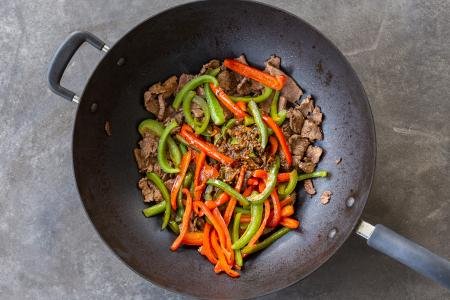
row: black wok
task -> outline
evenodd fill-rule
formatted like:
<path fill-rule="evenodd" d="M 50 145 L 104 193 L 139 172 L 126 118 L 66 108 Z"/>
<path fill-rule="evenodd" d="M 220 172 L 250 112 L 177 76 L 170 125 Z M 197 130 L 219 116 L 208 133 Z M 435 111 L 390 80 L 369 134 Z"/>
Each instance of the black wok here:
<path fill-rule="evenodd" d="M 286 12 L 263 4 L 248 2 L 208 1 L 188 4 L 168 10 L 145 21 L 130 31 L 110 49 L 99 39 L 87 32 L 77 32 L 71 35 L 58 50 L 50 66 L 49 77 L 50 86 L 55 93 L 79 104 L 73 135 L 73 157 L 75 177 L 82 201 L 89 217 L 102 238 L 122 261 L 145 278 L 164 288 L 200 297 L 245 298 L 269 293 L 291 285 L 311 273 L 331 257 L 353 231 L 359 220 L 368 197 L 374 172 L 376 149 L 374 125 L 367 97 L 357 76 L 341 52 L 317 30 L 297 17 Z M 330 203 L 325 206 L 318 201 L 319 195 L 309 199 L 302 191 L 298 193 L 298 206 L 296 217 L 302 221 L 301 230 L 289 233 L 265 251 L 248 259 L 239 279 L 232 279 L 224 275 L 215 275 L 210 264 L 194 250 L 185 248 L 173 253 L 168 249 L 175 236 L 169 231 L 161 231 L 159 218 L 146 219 L 140 214 L 144 205 L 136 185 L 139 176 L 131 151 L 139 139 L 137 124 L 149 116 L 143 106 L 143 94 L 149 85 L 175 74 L 197 72 L 201 65 L 212 58 L 236 57 L 244 52 L 251 64 L 262 67 L 264 60 L 274 53 L 282 58 L 282 66 L 300 85 L 307 93 L 312 93 L 326 117 L 323 125 L 324 139 L 320 144 L 326 152 L 319 167 L 330 171 L 331 178 L 315 181 L 317 191 L 331 190 L 333 194 Z M 367 238 L 370 245 L 445 285 L 450 287 L 450 263 L 380 225 L 374 227 L 362 221 L 356 231 Z M 86 41 L 107 53 L 92 74 L 81 97 L 60 86 L 60 80 L 69 61 L 80 45 Z M 112 137 L 105 134 L 104 127 L 106 120 L 112 124 Z M 334 161 L 340 157 L 343 161 L 337 165 Z"/>

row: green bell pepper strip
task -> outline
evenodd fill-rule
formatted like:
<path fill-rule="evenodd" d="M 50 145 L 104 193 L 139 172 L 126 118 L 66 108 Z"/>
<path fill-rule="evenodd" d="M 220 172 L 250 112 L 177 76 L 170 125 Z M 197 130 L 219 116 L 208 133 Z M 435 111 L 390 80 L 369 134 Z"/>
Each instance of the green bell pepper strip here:
<path fill-rule="evenodd" d="M 261 224 L 263 212 L 263 204 L 261 203 L 259 204 L 252 204 L 251 207 L 251 219 L 249 224 L 247 228 L 243 234 L 237 241 L 233 243 L 232 248 L 232 249 L 236 250 L 241 249 L 246 246 L 253 236 L 255 235 L 259 228 Z"/>
<path fill-rule="evenodd" d="M 255 124 L 255 122 L 253 118 L 249 116 L 246 116 L 244 119 L 244 125 L 247 126 L 251 126 L 249 125 Z"/>
<path fill-rule="evenodd" d="M 289 181 L 287 184 L 280 185 L 278 189 L 278 192 L 279 196 L 284 197 L 285 197 L 292 193 L 295 189 L 298 182 L 298 174 L 296 169 L 294 169 L 294 170 L 290 172 Z"/>
<path fill-rule="evenodd" d="M 253 117 L 256 125 L 258 127 L 260 134 L 260 140 L 262 149 L 264 150 L 267 145 L 268 141 L 268 135 L 267 128 L 262 118 L 261 114 L 257 105 L 254 101 L 250 101 L 248 105 L 249 110 Z"/>
<path fill-rule="evenodd" d="M 260 95 L 252 97 L 253 96 L 230 96 L 231 99 L 236 102 L 246 102 L 254 101 L 255 103 L 259 103 L 264 101 L 269 98 L 269 97 L 272 93 L 273 90 L 270 88 L 266 86 L 265 87 L 263 93 Z"/>
<path fill-rule="evenodd" d="M 241 252 L 243 253 L 241 254 L 251 254 L 264 249 L 268 247 L 275 242 L 275 241 L 283 236 L 291 230 L 292 229 L 286 228 L 288 227 L 283 227 L 275 232 L 271 234 L 271 235 L 261 242 L 252 246 L 243 248 Z"/>
<path fill-rule="evenodd" d="M 201 134 L 206 130 L 209 123 L 210 118 L 210 114 L 207 103 L 200 97 L 196 96 L 195 92 L 189 91 L 186 96 L 183 100 L 183 113 L 185 117 L 186 122 L 193 128 L 196 134 Z M 196 121 L 191 113 L 191 103 L 194 102 L 199 105 L 202 110 L 204 114 L 203 118 L 201 122 Z"/>
<path fill-rule="evenodd" d="M 239 207 L 235 207 L 236 214 L 237 213 L 246 214 L 246 215 L 250 214 L 250 210 L 243 208 Z"/>
<path fill-rule="evenodd" d="M 164 172 L 169 173 L 178 173 L 179 169 L 170 166 L 167 160 L 166 154 L 167 140 L 172 130 L 176 128 L 178 125 L 175 120 L 172 120 L 164 129 L 158 143 L 157 156 L 158 161 L 161 168 Z"/>
<path fill-rule="evenodd" d="M 138 127 L 138 130 L 143 137 L 146 131 L 148 131 L 155 135 L 159 137 L 161 137 L 164 128 L 163 124 L 156 120 L 150 119 L 146 119 L 141 122 Z M 167 139 L 167 141 L 171 158 L 174 163 L 178 166 L 181 160 L 181 154 L 179 149 L 173 138 L 169 136 Z"/>
<path fill-rule="evenodd" d="M 232 197 L 238 200 L 241 205 L 245 207 L 249 205 L 250 204 L 248 200 L 241 194 L 238 192 L 232 187 L 226 183 L 217 179 L 208 179 L 207 184 L 210 185 L 214 186 L 222 190 Z"/>
<path fill-rule="evenodd" d="M 183 155 L 187 152 L 187 148 L 185 144 L 181 143 L 180 143 L 179 147 L 182 155 Z"/>
<path fill-rule="evenodd" d="M 311 173 L 303 174 L 298 175 L 298 179 L 296 180 L 300 181 L 312 178 L 325 177 L 329 176 L 328 175 L 328 172 L 323 170 L 319 170 L 321 171 L 316 171 Z"/>
<path fill-rule="evenodd" d="M 270 115 L 277 125 L 281 125 L 283 123 L 287 116 L 287 111 L 285 110 L 278 112 L 278 103 L 280 92 L 281 91 L 276 91 L 273 98 L 270 109 Z"/>
<path fill-rule="evenodd" d="M 204 195 L 204 200 L 207 201 L 211 201 L 213 198 L 211 194 L 213 191 L 213 187 L 210 185 L 209 185 L 205 188 Z"/>
<path fill-rule="evenodd" d="M 145 217 L 151 217 L 159 214 L 164 212 L 166 207 L 166 201 L 162 201 L 150 207 L 143 209 L 143 211 L 142 211 Z"/>
<path fill-rule="evenodd" d="M 205 74 L 215 77 L 217 76 L 221 69 L 222 68 L 218 67 L 216 68 L 207 70 Z"/>
<path fill-rule="evenodd" d="M 262 204 L 270 195 L 276 186 L 277 184 L 277 178 L 278 172 L 280 165 L 280 160 L 278 156 L 276 156 L 275 161 L 269 170 L 267 179 L 265 183 L 265 189 L 260 193 L 253 192 L 247 199 L 250 203 L 255 204 Z"/>
<path fill-rule="evenodd" d="M 234 243 L 239 240 L 239 235 L 240 223 L 241 213 L 237 213 L 234 218 L 232 230 L 232 242 Z M 241 267 L 242 267 L 243 263 L 242 255 L 240 250 L 239 249 L 235 249 L 237 250 L 234 250 L 235 254 L 235 260 L 237 265 Z"/>
<path fill-rule="evenodd" d="M 176 216 L 177 220 L 181 221 L 184 213 L 184 206 L 182 201 L 183 197 L 182 189 L 181 188 L 177 196 L 177 211 Z M 183 183 L 183 188 L 186 188 L 190 186 L 192 182 L 193 176 L 192 172 L 190 171 L 188 171 L 185 176 Z"/>
<path fill-rule="evenodd" d="M 215 86 L 219 86 L 218 80 L 214 77 L 210 75 L 203 75 L 196 77 L 185 84 L 177 94 L 172 104 L 173 108 L 178 109 L 182 103 L 183 99 L 184 99 L 188 92 L 193 90 L 199 86 L 206 83 L 211 83 Z"/>
<path fill-rule="evenodd" d="M 163 198 L 165 203 L 165 209 L 163 218 L 162 229 L 165 229 L 168 223 L 170 218 L 171 212 L 170 198 L 168 190 L 161 178 L 156 174 L 152 172 L 148 172 L 150 173 L 147 173 L 147 177 L 159 190 L 160 191 Z"/>
<path fill-rule="evenodd" d="M 208 83 L 204 83 L 204 89 L 206 100 L 207 103 L 211 114 L 211 118 L 215 125 L 222 125 L 225 121 L 225 115 L 222 107 L 211 89 Z"/>
<path fill-rule="evenodd" d="M 172 221 L 169 222 L 168 225 L 173 232 L 177 235 L 179 235 L 180 232 L 178 223 L 177 222 L 172 220 Z"/>

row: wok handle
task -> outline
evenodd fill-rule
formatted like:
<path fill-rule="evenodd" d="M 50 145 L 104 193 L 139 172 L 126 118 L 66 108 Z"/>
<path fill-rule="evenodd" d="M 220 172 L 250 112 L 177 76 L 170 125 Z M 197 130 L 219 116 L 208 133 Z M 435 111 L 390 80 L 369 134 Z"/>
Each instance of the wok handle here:
<path fill-rule="evenodd" d="M 371 247 L 385 254 L 407 266 L 419 273 L 439 283 L 450 290 L 450 261 L 433 253 L 425 248 L 402 236 L 380 224 L 374 226 L 364 221 L 363 220 L 355 232 L 367 239 L 367 244 Z"/>
<path fill-rule="evenodd" d="M 49 65 L 48 76 L 48 81 L 50 89 L 56 94 L 70 101 L 78 103 L 80 98 L 74 92 L 63 87 L 60 83 L 62 77 L 72 57 L 83 43 L 87 42 L 96 48 L 102 51 L 107 52 L 109 48 L 103 41 L 91 33 L 87 32 L 76 31 L 70 34 L 57 50 Z"/>

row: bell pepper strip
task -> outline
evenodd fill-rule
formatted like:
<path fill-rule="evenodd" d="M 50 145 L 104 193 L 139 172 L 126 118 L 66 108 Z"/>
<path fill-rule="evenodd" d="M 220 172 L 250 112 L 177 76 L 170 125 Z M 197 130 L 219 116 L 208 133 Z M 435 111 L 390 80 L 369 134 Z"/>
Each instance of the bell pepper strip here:
<path fill-rule="evenodd" d="M 224 220 L 227 226 L 228 226 L 231 220 L 234 210 L 235 209 L 237 200 L 235 198 L 231 198 L 226 208 L 224 215 Z M 241 167 L 240 171 L 239 176 L 236 183 L 235 190 L 240 193 L 240 191 L 243 185 L 247 168 L 245 165 Z"/>
<path fill-rule="evenodd" d="M 138 127 L 138 130 L 143 137 L 145 132 L 149 132 L 153 134 L 158 137 L 162 135 L 164 128 L 163 124 L 156 120 L 150 119 L 146 119 L 141 122 Z M 171 159 L 175 163 L 176 167 L 180 163 L 181 159 L 181 155 L 180 150 L 175 142 L 172 137 L 168 136 L 167 138 L 167 142 Z"/>
<path fill-rule="evenodd" d="M 243 193 L 242 193 L 244 197 L 246 197 L 250 196 L 254 189 L 253 186 L 248 186 L 244 191 Z"/>
<path fill-rule="evenodd" d="M 211 248 L 210 236 L 211 228 L 212 226 L 208 223 L 206 221 L 204 228 L 202 245 L 199 252 L 203 255 L 206 256 L 209 261 L 213 264 L 217 264 L 217 259 Z"/>
<path fill-rule="evenodd" d="M 206 181 L 203 181 L 201 184 L 195 187 L 194 188 L 194 201 L 200 201 L 201 199 L 201 197 L 207 186 Z"/>
<path fill-rule="evenodd" d="M 260 181 L 258 185 L 258 192 L 261 193 L 263 192 L 266 186 L 264 182 Z"/>
<path fill-rule="evenodd" d="M 225 240 L 226 244 L 222 245 L 221 246 L 224 253 L 226 257 L 227 262 L 230 266 L 234 264 L 234 251 L 231 250 L 231 244 L 232 246 L 230 234 L 226 224 L 218 208 L 216 207 L 212 212 L 214 216 L 218 222 L 221 227 L 221 228 L 225 235 Z"/>
<path fill-rule="evenodd" d="M 244 118 L 247 114 L 237 106 L 229 97 L 223 90 L 219 85 L 215 85 L 211 83 L 210 82 L 210 87 L 213 92 L 220 102 L 237 118 L 240 119 Z"/>
<path fill-rule="evenodd" d="M 146 174 L 147 177 L 158 189 L 160 191 L 165 203 L 165 208 L 162 225 L 162 229 L 165 229 L 169 221 L 171 213 L 170 200 L 170 198 L 168 190 L 161 178 L 156 174 L 152 172 L 150 172 Z"/>
<path fill-rule="evenodd" d="M 178 193 L 181 188 L 191 160 L 191 151 L 187 151 L 183 156 L 180 165 L 180 171 L 175 180 L 171 191 L 170 200 L 172 208 L 172 209 L 176 210 L 177 208 L 177 201 L 176 203 Z"/>
<path fill-rule="evenodd" d="M 246 247 L 252 246 L 256 243 L 263 233 L 269 218 L 271 207 L 270 208 L 270 203 L 267 199 L 264 203 L 264 217 L 258 230 L 255 234 L 250 240 Z"/>
<path fill-rule="evenodd" d="M 293 204 L 295 199 L 293 199 L 295 198 L 291 195 L 287 197 L 280 202 L 280 205 L 282 208 L 286 206 L 286 205 L 290 205 Z"/>
<path fill-rule="evenodd" d="M 221 246 L 222 245 L 226 245 L 226 237 L 224 232 L 223 231 L 221 226 L 213 214 L 206 206 L 202 201 L 194 201 L 194 207 L 198 205 L 198 209 L 202 210 L 204 214 L 217 232 L 219 236 Z"/>
<path fill-rule="evenodd" d="M 266 123 L 273 131 L 278 140 L 285 158 L 288 165 L 288 167 L 290 167 L 292 163 L 292 154 L 291 154 L 285 137 L 279 126 L 275 123 L 273 119 L 266 115 L 261 116 Z"/>
<path fill-rule="evenodd" d="M 185 207 L 185 213 L 183 214 L 182 225 L 181 223 L 180 233 L 176 239 L 172 244 L 170 248 L 172 251 L 176 251 L 180 246 L 185 236 L 188 231 L 190 218 L 191 218 L 192 208 L 193 204 L 192 203 L 192 198 L 188 189 L 184 188 L 182 192 L 186 195 L 187 199 Z"/>
<path fill-rule="evenodd" d="M 265 187 L 263 191 L 259 193 L 251 193 L 253 194 L 246 198 L 250 203 L 255 204 L 262 204 L 271 194 L 275 187 L 277 183 L 277 176 L 280 165 L 280 160 L 278 156 L 277 156 L 269 171 L 267 179 L 265 183 Z"/>
<path fill-rule="evenodd" d="M 212 178 L 217 178 L 219 175 L 219 171 L 214 167 L 206 163 L 205 163 L 201 172 L 200 177 L 200 181 L 203 182 L 207 181 L 207 179 Z"/>
<path fill-rule="evenodd" d="M 288 185 L 281 185 L 278 189 L 278 194 L 283 198 L 291 194 L 295 189 L 297 185 L 298 179 L 298 174 L 296 169 L 294 169 L 294 170 L 290 172 L 290 178 L 288 183 L 286 184 Z"/>
<path fill-rule="evenodd" d="M 178 223 L 176 221 L 172 220 L 173 221 L 169 221 L 168 225 L 171 230 L 177 235 L 179 235 L 180 232 Z"/>
<path fill-rule="evenodd" d="M 287 112 L 286 110 L 282 110 L 278 112 L 278 103 L 280 91 L 276 91 L 272 100 L 271 106 L 270 109 L 270 115 L 273 120 L 278 124 L 276 125 L 280 125 L 283 123 L 287 116 Z"/>
<path fill-rule="evenodd" d="M 262 149 L 264 150 L 268 142 L 268 135 L 266 126 L 263 121 L 258 107 L 256 103 L 252 101 L 250 101 L 248 106 L 251 113 L 255 121 L 255 123 L 258 128 L 260 135 L 260 141 Z"/>
<path fill-rule="evenodd" d="M 261 242 L 251 247 L 242 250 L 242 254 L 244 254 L 248 255 L 262 250 L 268 247 L 280 238 L 290 231 L 290 230 L 291 229 L 284 227 L 271 234 L 271 235 Z"/>
<path fill-rule="evenodd" d="M 198 186 L 200 183 L 200 175 L 204 165 L 205 164 L 206 156 L 205 152 L 202 151 L 197 155 L 196 160 L 196 166 L 194 174 L 194 186 Z"/>
<path fill-rule="evenodd" d="M 236 104 L 242 111 L 247 112 L 247 104 L 244 102 L 238 101 L 240 102 L 236 102 Z"/>
<path fill-rule="evenodd" d="M 258 169 L 253 171 L 252 176 L 253 177 L 265 180 L 266 178 L 267 180 L 267 172 L 265 170 L 261 169 Z"/>
<path fill-rule="evenodd" d="M 249 126 L 255 124 L 255 120 L 251 117 L 250 116 L 246 116 L 244 119 L 244 124 L 245 126 Z"/>
<path fill-rule="evenodd" d="M 225 113 L 224 115 L 223 109 L 212 91 L 208 83 L 204 83 L 204 89 L 206 100 L 207 103 L 211 114 L 211 118 L 215 125 L 222 125 L 225 121 Z"/>
<path fill-rule="evenodd" d="M 327 177 L 328 176 L 328 172 L 323 170 L 319 170 L 321 171 L 317 171 L 310 173 L 302 174 L 298 175 L 298 181 L 302 181 L 307 179 L 323 177 Z"/>
<path fill-rule="evenodd" d="M 260 103 L 268 99 L 269 98 L 273 91 L 272 89 L 266 86 L 265 85 L 264 90 L 261 95 L 255 96 L 230 96 L 230 100 L 231 99 L 236 102 L 242 102 L 247 103 L 251 101 L 252 101 L 256 103 Z"/>
<path fill-rule="evenodd" d="M 250 215 L 250 210 L 248 209 L 243 208 L 238 206 L 238 207 L 235 208 L 235 212 L 237 213 L 241 213 L 241 215 Z"/>
<path fill-rule="evenodd" d="M 158 162 L 162 170 L 167 173 L 178 173 L 180 169 L 173 167 L 171 167 L 168 161 L 166 156 L 167 140 L 169 136 L 171 131 L 177 127 L 178 125 L 175 120 L 172 120 L 164 129 L 158 142 L 157 155 Z"/>
<path fill-rule="evenodd" d="M 182 201 L 183 195 L 182 190 L 180 189 L 177 196 L 177 210 L 176 217 L 177 221 L 181 221 L 184 213 L 184 206 Z M 188 188 L 191 184 L 192 180 L 192 172 L 188 171 L 185 176 L 182 187 L 184 188 Z"/>
<path fill-rule="evenodd" d="M 173 108 L 177 110 L 179 108 L 188 92 L 193 90 L 199 86 L 206 83 L 211 83 L 214 85 L 218 86 L 219 84 L 216 78 L 212 76 L 208 75 L 202 75 L 197 77 L 196 77 L 185 84 L 181 89 L 176 95 L 174 100 L 172 104 Z"/>
<path fill-rule="evenodd" d="M 249 178 L 247 182 L 247 185 L 256 186 L 260 185 L 259 184 L 259 180 L 255 178 Z"/>
<path fill-rule="evenodd" d="M 202 98 L 195 95 L 197 94 L 193 91 L 189 91 L 183 101 L 182 107 L 186 123 L 188 123 L 194 130 L 196 134 L 200 134 L 204 132 L 209 124 L 210 116 L 210 112 L 206 101 Z M 202 110 L 204 115 L 202 121 L 197 121 L 192 115 L 191 110 L 191 106 L 192 102 L 196 103 Z"/>
<path fill-rule="evenodd" d="M 289 217 L 283 217 L 280 222 L 281 225 L 288 228 L 292 229 L 296 229 L 298 228 L 300 224 L 299 221 L 296 220 Z"/>
<path fill-rule="evenodd" d="M 293 205 L 287 205 L 283 207 L 281 211 L 281 216 L 284 217 L 289 217 L 293 215 L 294 213 L 294 209 Z"/>
<path fill-rule="evenodd" d="M 218 234 L 215 233 L 211 234 L 211 243 L 214 249 L 218 256 L 218 262 L 214 268 L 215 272 L 219 272 L 223 270 L 226 274 L 233 278 L 239 277 L 240 275 L 239 273 L 231 269 L 227 262 L 224 254 L 217 240 L 217 235 Z"/>
<path fill-rule="evenodd" d="M 278 184 L 279 183 L 288 182 L 290 178 L 290 173 L 279 173 L 277 177 Z"/>
<path fill-rule="evenodd" d="M 220 189 L 221 189 L 230 196 L 233 197 L 238 200 L 241 205 L 245 207 L 249 205 L 250 204 L 248 200 L 229 185 L 222 181 L 217 179 L 209 179 L 206 184 L 212 185 Z"/>
<path fill-rule="evenodd" d="M 241 249 L 247 245 L 250 240 L 257 232 L 261 224 L 263 211 L 263 204 L 252 203 L 251 208 L 251 220 L 248 227 L 247 228 L 241 237 L 237 241 L 233 243 L 232 248 L 233 250 Z"/>
<path fill-rule="evenodd" d="M 218 151 L 218 149 L 212 144 L 202 140 L 194 135 L 194 134 L 188 132 L 182 128 L 180 132 L 180 136 L 181 136 L 186 140 L 188 144 L 197 149 L 204 152 L 210 157 L 226 165 L 230 165 L 234 163 L 234 159 Z"/>
<path fill-rule="evenodd" d="M 215 77 L 217 76 L 221 69 L 222 68 L 218 67 L 216 68 L 207 70 L 205 74 Z"/>
<path fill-rule="evenodd" d="M 183 246 L 184 245 L 197 246 L 202 246 L 203 242 L 203 238 L 204 233 L 202 232 L 187 232 L 184 237 L 182 241 Z"/>
<path fill-rule="evenodd" d="M 241 217 L 241 223 L 250 223 L 251 221 L 251 216 L 250 214 L 246 215 L 248 214 L 243 214 Z"/>
<path fill-rule="evenodd" d="M 152 206 L 146 208 L 142 211 L 145 217 L 151 217 L 162 213 L 165 211 L 166 203 L 165 201 L 162 201 Z"/>
<path fill-rule="evenodd" d="M 276 90 L 281 90 L 287 81 L 287 77 L 284 75 L 279 75 L 273 76 L 269 74 L 257 69 L 233 59 L 225 59 L 223 63 L 224 66 L 241 75 L 250 78 L 259 82 L 266 86 Z"/>
<path fill-rule="evenodd" d="M 184 155 L 187 151 L 187 147 L 184 145 L 186 144 L 180 143 L 179 146 L 181 154 L 182 155 Z M 169 152 L 170 150 L 170 144 L 169 146 Z"/>
<path fill-rule="evenodd" d="M 278 143 L 277 139 L 273 136 L 271 136 L 269 137 L 270 149 L 270 155 L 273 156 L 277 153 L 278 149 Z"/>
<path fill-rule="evenodd" d="M 276 189 L 273 189 L 275 190 L 271 193 L 271 197 L 273 209 L 273 213 L 267 225 L 269 227 L 276 227 L 278 224 L 281 218 L 281 203 L 280 203 L 278 194 Z"/>
<path fill-rule="evenodd" d="M 237 213 L 236 213 L 234 218 L 232 230 L 232 242 L 234 243 L 239 239 L 239 235 L 240 223 L 241 213 L 239 212 Z M 240 249 L 236 249 L 235 251 L 234 249 L 235 260 L 236 264 L 240 267 L 244 266 L 243 265 L 243 261 L 242 256 Z"/>
<path fill-rule="evenodd" d="M 206 201 L 205 203 L 208 208 L 212 210 L 213 209 L 222 205 L 228 202 L 230 198 L 230 197 L 227 193 L 223 192 L 217 197 L 217 199 L 213 201 Z"/>

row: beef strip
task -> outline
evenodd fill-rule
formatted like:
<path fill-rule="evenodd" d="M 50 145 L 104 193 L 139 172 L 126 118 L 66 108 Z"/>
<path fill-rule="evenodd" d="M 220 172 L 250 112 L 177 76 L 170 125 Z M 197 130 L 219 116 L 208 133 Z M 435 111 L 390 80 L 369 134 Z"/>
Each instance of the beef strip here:
<path fill-rule="evenodd" d="M 220 72 L 217 76 L 217 80 L 219 81 L 219 85 L 226 93 L 230 95 L 234 95 L 236 92 L 236 90 L 238 82 L 234 74 L 230 71 L 226 69 Z"/>
<path fill-rule="evenodd" d="M 175 178 L 170 178 L 166 180 L 165 179 L 164 183 L 167 188 L 169 192 L 169 194 L 172 189 L 173 185 L 175 181 Z"/>
<path fill-rule="evenodd" d="M 239 75 L 241 74 L 234 73 L 237 79 L 238 83 L 238 84 L 236 88 L 237 95 L 244 96 L 252 94 L 255 95 L 259 95 L 263 89 L 263 85 L 258 82 L 246 77 Z M 243 54 L 236 58 L 235 59 L 243 64 L 248 65 L 248 63 L 245 57 Z"/>
<path fill-rule="evenodd" d="M 214 59 L 203 65 L 200 71 L 199 75 L 205 74 L 208 70 L 214 69 L 219 67 L 220 65 L 220 61 L 216 59 Z"/>
<path fill-rule="evenodd" d="M 111 136 L 112 134 L 111 122 L 110 121 L 106 121 L 104 126 L 104 130 L 105 130 L 107 136 Z"/>
<path fill-rule="evenodd" d="M 159 120 L 163 120 L 166 104 L 166 100 L 174 94 L 177 87 L 177 76 L 173 76 L 169 78 L 162 84 L 159 82 L 152 85 L 144 94 L 144 103 L 147 110 L 157 116 Z"/>
<path fill-rule="evenodd" d="M 294 156 L 300 156 L 302 159 L 304 155 L 307 150 L 310 143 L 308 139 L 306 138 L 301 137 L 300 135 L 295 134 L 290 136 L 288 142 L 291 152 Z"/>
<path fill-rule="evenodd" d="M 314 101 L 310 95 L 307 96 L 307 97 L 303 99 L 298 107 L 297 107 L 302 113 L 305 118 L 307 117 L 313 112 L 314 108 Z"/>
<path fill-rule="evenodd" d="M 320 198 L 320 202 L 325 205 L 329 203 L 332 193 L 331 191 L 324 191 L 321 196 Z"/>
<path fill-rule="evenodd" d="M 148 179 L 144 177 L 139 180 L 138 185 L 144 198 L 144 202 L 154 202 L 152 201 L 159 202 L 163 200 L 161 193 L 157 187 L 153 185 L 153 183 L 148 180 Z"/>
<path fill-rule="evenodd" d="M 278 106 L 278 110 L 279 112 L 286 109 L 287 101 L 286 97 L 282 96 L 280 96 L 279 99 Z"/>
<path fill-rule="evenodd" d="M 287 80 L 282 90 L 281 91 L 281 95 L 285 97 L 288 101 L 293 103 L 299 99 L 303 95 L 303 91 L 301 89 L 292 78 L 279 69 L 280 65 L 280 58 L 276 57 L 277 56 L 273 56 L 267 60 L 265 64 L 265 69 L 264 71 L 274 76 L 277 75 L 282 75 L 286 76 Z"/>
<path fill-rule="evenodd" d="M 195 77 L 194 75 L 190 74 L 188 74 L 184 73 L 180 75 L 177 87 L 176 88 L 176 93 L 178 93 L 184 85 Z"/>
<path fill-rule="evenodd" d="M 192 115 L 196 118 L 203 118 L 204 114 L 203 110 L 201 108 L 197 103 L 193 102 L 191 104 L 191 111 Z"/>
<path fill-rule="evenodd" d="M 298 167 L 305 173 L 310 173 L 314 172 L 316 165 L 315 163 L 309 161 L 305 162 L 306 161 L 301 161 L 298 163 Z"/>
<path fill-rule="evenodd" d="M 297 105 L 296 107 L 292 108 L 289 109 L 287 115 L 289 119 L 289 126 L 294 133 L 300 134 L 302 130 L 305 119 L 300 109 L 299 109 Z"/>
<path fill-rule="evenodd" d="M 233 182 L 235 178 L 239 175 L 240 171 L 240 167 L 234 167 L 226 166 L 222 166 L 220 169 L 220 177 L 224 179 L 222 180 L 227 183 L 229 183 Z"/>
<path fill-rule="evenodd" d="M 149 132 L 145 132 L 144 135 L 143 139 L 139 142 L 139 144 L 143 158 L 149 158 L 150 156 L 154 156 L 155 158 L 157 150 L 159 138 Z"/>
<path fill-rule="evenodd" d="M 322 148 L 318 146 L 314 146 L 310 145 L 307 149 L 306 154 L 305 161 L 309 161 L 316 164 L 318 163 L 323 152 L 323 150 Z"/>
<path fill-rule="evenodd" d="M 322 140 L 323 137 L 322 132 L 319 126 L 315 123 L 314 122 L 307 119 L 304 123 L 301 132 L 301 136 L 307 138 L 312 142 L 316 140 Z"/>
<path fill-rule="evenodd" d="M 314 122 L 315 124 L 320 125 L 322 123 L 323 115 L 319 106 L 315 106 L 312 112 L 308 117 L 308 119 Z"/>
<path fill-rule="evenodd" d="M 307 194 L 312 195 L 316 194 L 316 191 L 314 187 L 313 183 L 311 179 L 307 179 L 305 180 L 304 181 L 304 187 L 305 191 Z"/>

